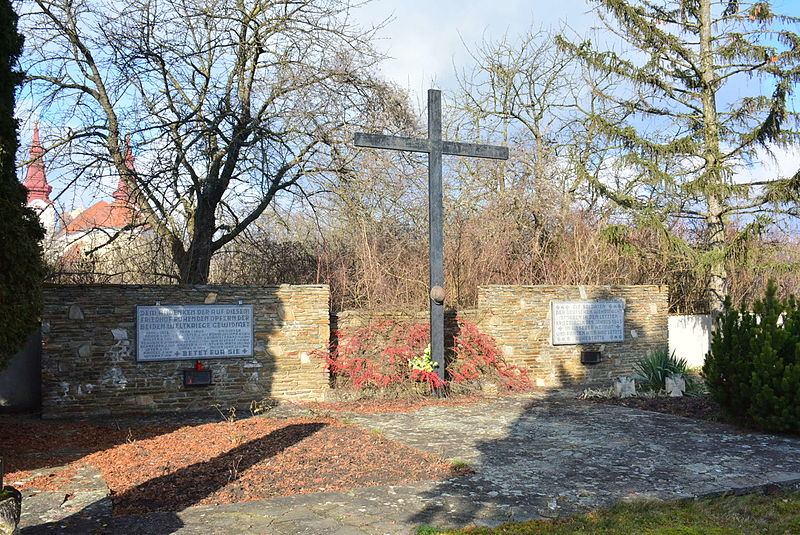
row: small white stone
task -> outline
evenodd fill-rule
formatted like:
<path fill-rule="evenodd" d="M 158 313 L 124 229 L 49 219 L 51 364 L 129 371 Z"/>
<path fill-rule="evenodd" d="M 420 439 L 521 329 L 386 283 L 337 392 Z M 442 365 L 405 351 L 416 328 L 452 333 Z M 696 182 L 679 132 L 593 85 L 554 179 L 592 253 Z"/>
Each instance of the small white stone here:
<path fill-rule="evenodd" d="M 669 374 L 665 379 L 665 388 L 668 393 L 671 397 L 682 397 L 686 389 L 686 384 L 685 379 L 682 374 Z"/>
<path fill-rule="evenodd" d="M 633 377 L 619 377 L 614 380 L 613 386 L 614 394 L 618 397 L 622 398 L 636 395 L 635 381 Z"/>
<path fill-rule="evenodd" d="M 636 339 L 638 338 L 638 334 L 636 330 L 635 329 L 631 329 L 630 333 L 632 338 Z"/>
<path fill-rule="evenodd" d="M 123 340 L 128 340 L 128 334 L 126 329 L 112 329 L 111 331 L 114 338 L 114 339 L 118 341 Z"/>
<path fill-rule="evenodd" d="M 311 358 L 308 353 L 304 352 L 300 354 L 300 360 L 301 364 L 310 364 L 311 362 Z"/>
<path fill-rule="evenodd" d="M 68 315 L 69 319 L 74 320 L 84 320 L 84 315 L 80 307 L 76 304 L 72 304 L 69 308 Z"/>

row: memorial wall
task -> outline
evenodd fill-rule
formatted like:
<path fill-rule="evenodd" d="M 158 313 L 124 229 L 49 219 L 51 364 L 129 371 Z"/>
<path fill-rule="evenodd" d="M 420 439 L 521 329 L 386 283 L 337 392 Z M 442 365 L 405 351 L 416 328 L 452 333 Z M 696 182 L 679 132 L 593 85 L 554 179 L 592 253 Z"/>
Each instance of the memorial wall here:
<path fill-rule="evenodd" d="M 653 285 L 629 286 L 553 286 L 490 285 L 479 287 L 477 319 L 480 330 L 494 337 L 507 361 L 526 369 L 535 385 L 542 387 L 556 387 L 566 385 L 588 385 L 609 386 L 611 378 L 633 374 L 633 363 L 648 351 L 668 347 L 668 287 Z M 582 363 L 581 352 L 591 352 L 599 361 L 595 363 Z"/>
<path fill-rule="evenodd" d="M 214 403 L 223 408 L 248 406 L 251 401 L 271 397 L 287 399 L 321 399 L 328 388 L 328 378 L 311 352 L 325 347 L 329 341 L 329 295 L 328 286 L 178 286 L 96 285 L 88 286 L 55 286 L 46 288 L 43 314 L 42 389 L 42 410 L 45 417 L 168 411 L 209 410 Z"/>
<path fill-rule="evenodd" d="M 458 329 L 456 316 L 477 324 L 481 331 L 494 337 L 499 348 L 509 362 L 526 369 L 534 384 L 543 387 L 567 385 L 610 386 L 610 378 L 632 374 L 633 362 L 648 351 L 667 346 L 668 286 L 547 286 L 491 285 L 479 287 L 478 309 L 445 312 L 445 347 L 452 345 L 452 337 Z M 371 323 L 389 320 L 412 323 L 427 322 L 428 312 L 410 314 L 406 311 L 348 310 L 332 315 L 333 330 L 341 331 L 344 336 Z M 581 352 L 592 352 L 600 361 L 592 364 L 581 362 Z"/>
<path fill-rule="evenodd" d="M 427 321 L 427 314 L 394 314 L 384 311 L 348 311 L 330 315 L 328 286 L 169 286 L 106 285 L 46 287 L 42 329 L 42 410 L 45 417 L 168 411 L 208 410 L 212 405 L 244 407 L 263 398 L 322 400 L 329 393 L 329 382 L 321 361 L 310 354 L 329 343 L 331 325 L 345 333 L 378 319 L 414 322 Z M 574 384 L 608 386 L 613 377 L 631 375 L 634 361 L 648 351 L 667 346 L 667 286 L 504 286 L 494 285 L 479 288 L 478 309 L 456 312 L 493 337 L 508 362 L 525 368 L 535 385 L 548 388 Z M 457 327 L 455 310 L 446 314 L 446 334 L 452 337 Z M 595 360 L 582 363 L 582 354 Z"/>

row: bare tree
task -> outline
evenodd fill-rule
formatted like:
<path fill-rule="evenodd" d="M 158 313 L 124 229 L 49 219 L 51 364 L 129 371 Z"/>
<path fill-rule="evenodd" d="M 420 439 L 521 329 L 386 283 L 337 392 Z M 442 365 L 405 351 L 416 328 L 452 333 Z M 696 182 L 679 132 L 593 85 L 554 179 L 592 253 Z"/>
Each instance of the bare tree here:
<path fill-rule="evenodd" d="M 327 0 L 136 0 L 114 3 L 91 0 L 35 0 L 36 10 L 25 15 L 25 33 L 30 36 L 25 66 L 38 112 L 51 123 L 64 126 L 64 138 L 54 146 L 67 152 L 74 176 L 96 176 L 109 169 L 126 180 L 145 224 L 166 244 L 183 283 L 206 283 L 212 255 L 239 235 L 282 195 L 302 195 L 314 187 L 313 178 L 342 167 L 341 145 L 356 120 L 382 106 L 386 88 L 371 77 L 371 67 L 380 59 L 370 46 L 371 32 L 352 27 L 348 19 L 349 2 Z M 125 166 L 125 133 L 132 132 L 138 156 L 136 174 Z"/>

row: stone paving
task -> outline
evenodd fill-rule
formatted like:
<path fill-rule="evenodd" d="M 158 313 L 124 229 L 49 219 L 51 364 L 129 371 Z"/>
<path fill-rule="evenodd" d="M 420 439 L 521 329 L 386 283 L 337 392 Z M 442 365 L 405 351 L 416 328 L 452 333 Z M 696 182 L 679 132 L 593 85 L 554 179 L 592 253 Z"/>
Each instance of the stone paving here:
<path fill-rule="evenodd" d="M 43 493 L 23 499 L 22 535 L 53 533 L 173 534 L 318 534 L 322 535 L 409 534 L 422 524 L 441 526 L 494 525 L 510 521 L 566 516 L 628 500 L 651 499 L 665 500 L 757 490 L 774 486 L 800 487 L 800 439 L 741 432 L 728 426 L 615 406 L 594 404 L 563 396 L 541 395 L 500 399 L 471 406 L 429 407 L 410 413 L 358 414 L 336 413 L 350 423 L 381 432 L 389 438 L 450 459 L 468 463 L 476 472 L 471 476 L 413 484 L 283 497 L 239 504 L 191 507 L 178 513 L 162 513 L 112 518 L 107 488 L 97 474 L 84 474 L 85 489 L 64 500 L 64 494 Z M 277 408 L 271 417 L 296 415 Z"/>

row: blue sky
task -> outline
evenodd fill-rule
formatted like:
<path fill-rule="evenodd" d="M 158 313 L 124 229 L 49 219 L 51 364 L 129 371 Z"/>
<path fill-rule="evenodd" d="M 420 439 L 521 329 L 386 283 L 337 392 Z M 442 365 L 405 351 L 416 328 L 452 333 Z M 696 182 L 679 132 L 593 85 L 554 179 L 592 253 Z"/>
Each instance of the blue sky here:
<path fill-rule="evenodd" d="M 586 0 L 418 0 L 375 0 L 353 10 L 352 15 L 354 23 L 364 26 L 379 24 L 385 21 L 385 26 L 377 33 L 376 47 L 388 56 L 382 67 L 384 77 L 409 91 L 418 109 L 423 110 L 425 90 L 429 88 L 441 89 L 446 93 L 456 91 L 456 70 L 470 70 L 475 66 L 467 50 L 484 41 L 497 41 L 505 35 L 512 41 L 530 29 L 560 29 L 565 27 L 583 35 L 601 23 L 592 12 L 593 4 Z M 776 175 L 788 176 L 800 169 L 800 154 L 796 151 L 778 151 L 778 162 L 772 162 L 765 156 L 761 168 L 747 171 L 747 179 L 756 180 Z M 776 0 L 776 9 L 800 15 L 800 0 Z M 31 121 L 23 121 L 21 140 L 26 149 L 30 141 Z M 22 118 L 27 118 L 23 110 L 19 110 Z M 116 184 L 109 184 L 110 192 Z"/>
<path fill-rule="evenodd" d="M 474 66 L 468 50 L 483 41 L 497 41 L 506 34 L 510 41 L 531 29 L 567 29 L 584 36 L 602 24 L 593 12 L 594 3 L 587 0 L 391 0 L 374 0 L 353 11 L 354 21 L 365 26 L 378 24 L 388 19 L 385 26 L 378 34 L 377 48 L 389 56 L 383 65 L 384 77 L 410 92 L 419 109 L 424 110 L 424 94 L 429 87 L 452 92 L 456 90 L 456 71 L 469 70 Z M 793 175 L 800 167 L 800 149 L 788 150 L 775 149 L 776 160 L 764 153 L 761 167 L 745 171 L 746 181 Z M 774 11 L 800 17 L 800 0 L 773 0 Z"/>
<path fill-rule="evenodd" d="M 471 68 L 472 62 L 467 50 L 483 40 L 494 41 L 507 34 L 511 37 L 523 34 L 530 28 L 560 28 L 566 24 L 577 30 L 585 30 L 597 22 L 585 0 L 560 0 L 556 2 L 541 0 L 460 1 L 456 0 L 375 0 L 353 11 L 354 20 L 364 26 L 373 25 L 389 19 L 386 25 L 379 33 L 378 49 L 391 57 L 384 63 L 383 70 L 385 77 L 408 90 L 417 98 L 429 88 L 437 88 L 446 91 L 455 89 L 455 69 Z"/>

